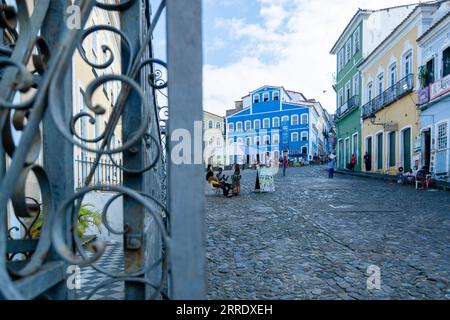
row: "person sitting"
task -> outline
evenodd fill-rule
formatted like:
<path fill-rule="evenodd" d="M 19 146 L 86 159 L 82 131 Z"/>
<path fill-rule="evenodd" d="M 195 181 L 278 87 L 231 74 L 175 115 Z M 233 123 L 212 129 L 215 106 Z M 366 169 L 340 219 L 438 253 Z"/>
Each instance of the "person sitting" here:
<path fill-rule="evenodd" d="M 226 181 L 230 178 L 229 177 L 224 175 L 223 173 L 223 169 L 221 168 L 220 167 L 216 176 L 217 181 L 220 183 L 224 192 L 224 195 L 228 197 L 229 193 L 229 192 L 231 189 L 232 185 Z"/>
<path fill-rule="evenodd" d="M 212 165 L 208 165 L 206 177 L 206 181 L 210 181 L 208 180 L 212 177 L 214 177 L 214 173 L 212 169 Z"/>
<path fill-rule="evenodd" d="M 409 184 L 414 184 L 415 182 L 415 174 L 414 174 L 412 169 L 410 169 L 405 175 L 405 181 Z"/>
<path fill-rule="evenodd" d="M 422 190 L 426 187 L 427 183 L 427 180 L 426 167 L 423 167 L 422 169 L 417 172 L 416 179 L 418 183 L 419 186 L 420 184 L 420 189 Z"/>

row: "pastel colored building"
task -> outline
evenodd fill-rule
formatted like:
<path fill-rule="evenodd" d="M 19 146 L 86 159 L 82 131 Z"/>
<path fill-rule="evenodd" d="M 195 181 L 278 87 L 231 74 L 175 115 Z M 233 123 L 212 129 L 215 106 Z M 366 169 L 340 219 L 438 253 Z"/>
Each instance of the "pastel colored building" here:
<path fill-rule="evenodd" d="M 372 165 L 368 168 L 364 166 L 364 170 L 387 174 L 398 174 L 400 167 L 406 171 L 419 166 L 420 155 L 418 143 L 420 139 L 419 129 L 420 115 L 417 105 L 418 70 L 421 53 L 416 44 L 416 40 L 429 26 L 430 20 L 433 14 L 440 7 L 439 3 L 433 4 L 426 3 L 418 5 L 372 53 L 359 65 L 362 77 L 362 97 L 363 105 L 361 109 L 362 121 L 362 155 L 369 154 Z"/>
<path fill-rule="evenodd" d="M 233 111 L 229 111 L 226 121 L 227 164 L 236 163 L 250 165 L 269 162 L 276 163 L 286 153 L 291 158 L 298 158 L 302 157 L 306 160 L 310 160 L 319 155 L 319 144 L 324 141 L 322 132 L 318 132 L 320 127 L 329 129 L 329 124 L 318 124 L 323 121 L 323 109 L 318 102 L 306 99 L 304 95 L 298 92 L 285 90 L 283 87 L 265 86 L 252 92 L 236 104 L 237 108 Z"/>
<path fill-rule="evenodd" d="M 215 167 L 225 166 L 225 144 L 224 139 L 225 129 L 225 123 L 224 118 L 218 115 L 214 114 L 210 112 L 204 111 L 203 127 L 204 131 L 204 159 L 206 165 L 212 165 Z"/>
<path fill-rule="evenodd" d="M 356 172 L 361 170 L 361 113 L 360 109 L 362 92 L 361 77 L 358 66 L 392 31 L 413 9 L 416 5 L 406 5 L 375 10 L 367 10 L 359 9 L 350 21 L 329 53 L 336 56 L 337 65 L 335 90 L 337 95 L 335 120 L 336 124 L 337 154 L 337 168 L 346 169 L 353 153 L 357 156 Z"/>
<path fill-rule="evenodd" d="M 420 131 L 421 135 L 420 142 L 420 162 L 422 166 L 426 166 L 437 179 L 450 180 L 450 147 L 449 143 L 450 127 L 450 1 L 448 1 L 433 16 L 433 25 L 428 29 L 419 37 L 418 42 L 419 48 L 423 51 L 420 63 L 422 67 L 421 82 L 422 87 L 418 97 L 421 112 Z"/>

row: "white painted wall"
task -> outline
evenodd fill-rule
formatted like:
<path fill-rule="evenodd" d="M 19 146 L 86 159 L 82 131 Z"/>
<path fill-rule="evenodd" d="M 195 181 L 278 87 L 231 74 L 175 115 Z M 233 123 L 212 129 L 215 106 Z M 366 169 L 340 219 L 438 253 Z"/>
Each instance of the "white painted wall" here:
<path fill-rule="evenodd" d="M 108 211 L 108 221 L 111 226 L 114 230 L 123 230 L 123 199 L 124 198 L 120 197 L 113 202 Z M 109 199 L 114 196 L 114 193 L 102 193 L 90 193 L 86 195 L 83 201 L 83 204 L 91 204 L 95 206 L 96 210 L 102 212 L 105 205 Z M 101 233 L 95 228 L 91 228 L 87 232 L 87 234 L 92 235 L 96 235 L 99 239 L 111 241 L 123 242 L 123 236 L 121 235 L 109 234 L 107 229 L 102 225 L 101 228 Z"/>
<path fill-rule="evenodd" d="M 363 33 L 363 56 L 366 57 L 385 39 L 386 39 L 393 30 L 413 11 L 416 6 L 411 4 L 410 6 L 375 12 L 370 15 L 364 22 Z"/>

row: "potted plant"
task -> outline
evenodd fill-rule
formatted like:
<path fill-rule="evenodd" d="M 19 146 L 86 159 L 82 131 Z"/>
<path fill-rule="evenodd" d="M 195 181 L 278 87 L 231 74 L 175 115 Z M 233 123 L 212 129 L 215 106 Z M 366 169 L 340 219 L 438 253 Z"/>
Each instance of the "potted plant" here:
<path fill-rule="evenodd" d="M 428 86 L 429 78 L 430 74 L 426 66 L 421 66 L 419 69 L 419 73 L 418 75 L 421 88 L 425 88 Z"/>
<path fill-rule="evenodd" d="M 82 238 L 86 236 L 86 231 L 91 227 L 96 227 L 101 234 L 100 227 L 102 223 L 102 216 L 100 212 L 96 210 L 92 204 L 83 204 L 80 209 L 78 215 L 78 221 L 77 230 L 79 238 Z M 30 233 L 32 238 L 36 240 L 39 236 L 41 231 L 43 221 L 42 220 L 42 212 L 38 219 L 31 229 Z"/>

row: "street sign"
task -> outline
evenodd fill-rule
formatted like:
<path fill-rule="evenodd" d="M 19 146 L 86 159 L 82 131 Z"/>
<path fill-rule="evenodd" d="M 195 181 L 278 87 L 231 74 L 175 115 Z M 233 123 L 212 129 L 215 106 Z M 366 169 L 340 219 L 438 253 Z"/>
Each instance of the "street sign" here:
<path fill-rule="evenodd" d="M 271 168 L 262 168 L 257 170 L 257 175 L 256 182 L 255 191 L 266 192 L 275 192 L 275 188 L 274 181 L 273 172 Z"/>

